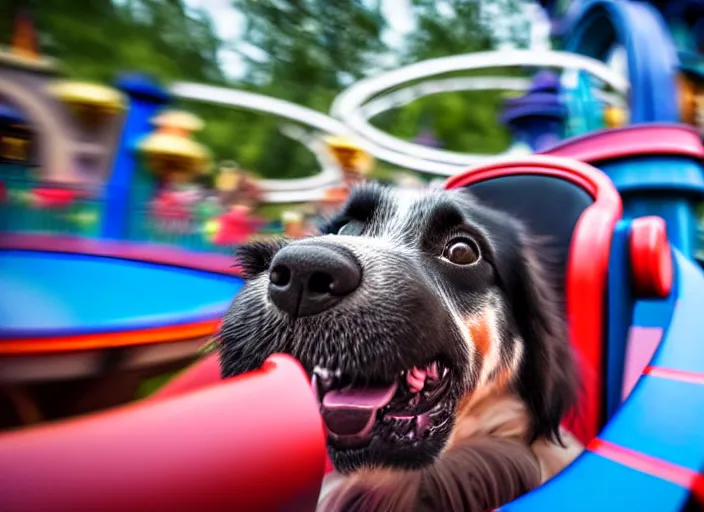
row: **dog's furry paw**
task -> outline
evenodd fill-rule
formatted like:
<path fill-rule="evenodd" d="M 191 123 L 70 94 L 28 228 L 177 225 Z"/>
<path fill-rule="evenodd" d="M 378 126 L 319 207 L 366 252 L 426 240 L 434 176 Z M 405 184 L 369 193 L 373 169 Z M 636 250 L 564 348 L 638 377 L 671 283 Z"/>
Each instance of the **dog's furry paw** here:
<path fill-rule="evenodd" d="M 490 438 L 471 439 L 447 451 L 431 466 L 420 470 L 406 471 L 386 469 L 360 471 L 352 475 L 330 492 L 320 505 L 317 512 L 429 512 L 433 511 L 456 512 L 481 512 L 492 509 L 512 500 L 538 486 L 540 482 L 540 468 L 534 456 L 526 444 L 504 439 Z"/>

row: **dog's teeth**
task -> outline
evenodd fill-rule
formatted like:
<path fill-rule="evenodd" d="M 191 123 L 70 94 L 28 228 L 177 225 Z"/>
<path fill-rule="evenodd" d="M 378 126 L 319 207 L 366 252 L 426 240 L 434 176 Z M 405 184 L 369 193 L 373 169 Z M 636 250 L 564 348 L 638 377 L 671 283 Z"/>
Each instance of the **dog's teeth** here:
<path fill-rule="evenodd" d="M 330 378 L 331 377 L 330 372 L 328 369 L 320 366 L 316 366 L 313 371 L 313 373 L 320 377 L 321 379 L 326 380 Z"/>
<path fill-rule="evenodd" d="M 439 377 L 438 367 L 438 363 L 437 362 L 433 362 L 426 368 L 427 378 L 430 380 L 437 380 Z"/>
<path fill-rule="evenodd" d="M 423 389 L 427 375 L 425 369 L 421 369 L 414 367 L 408 374 L 406 378 L 409 388 L 413 393 L 417 393 Z"/>
<path fill-rule="evenodd" d="M 442 374 L 442 378 L 445 378 L 449 371 L 448 368 L 443 368 Z"/>
<path fill-rule="evenodd" d="M 334 377 L 340 379 L 342 375 L 342 371 L 339 368 L 334 371 Z"/>

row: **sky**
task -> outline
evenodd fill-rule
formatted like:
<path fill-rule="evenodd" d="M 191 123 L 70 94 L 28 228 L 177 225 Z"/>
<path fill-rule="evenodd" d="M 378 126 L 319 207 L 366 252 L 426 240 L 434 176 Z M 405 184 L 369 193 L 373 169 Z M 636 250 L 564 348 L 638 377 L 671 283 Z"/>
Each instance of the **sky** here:
<path fill-rule="evenodd" d="M 218 37 L 225 41 L 236 41 L 241 35 L 244 29 L 244 16 L 231 6 L 230 0 L 185 0 L 186 6 L 203 9 L 208 12 L 214 24 Z M 398 49 L 403 47 L 405 36 L 414 29 L 415 22 L 411 9 L 411 4 L 409 0 L 381 0 L 382 11 L 386 18 L 389 27 L 383 35 L 384 40 L 391 48 Z M 526 14 L 533 20 L 532 37 L 532 47 L 541 49 L 546 46 L 549 27 L 542 14 L 540 8 L 531 2 L 526 4 Z M 221 68 L 227 75 L 233 78 L 241 77 L 245 70 L 244 61 L 238 53 L 227 49 L 222 49 L 218 56 Z M 240 46 L 240 50 L 245 51 L 256 57 L 256 49 Z M 502 26 L 498 22 L 497 31 L 501 32 Z"/>

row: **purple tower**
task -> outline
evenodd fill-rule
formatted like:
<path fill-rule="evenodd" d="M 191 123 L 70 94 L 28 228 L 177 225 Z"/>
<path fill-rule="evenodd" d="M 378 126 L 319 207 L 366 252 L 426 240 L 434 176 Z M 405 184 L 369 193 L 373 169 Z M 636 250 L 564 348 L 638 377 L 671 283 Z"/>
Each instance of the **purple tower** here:
<path fill-rule="evenodd" d="M 535 151 L 544 151 L 561 140 L 565 121 L 567 116 L 566 110 L 559 97 L 559 76 L 549 71 L 542 71 L 535 76 L 532 86 L 523 96 L 506 100 L 503 111 L 499 120 L 511 130 L 515 142 L 527 144 Z"/>

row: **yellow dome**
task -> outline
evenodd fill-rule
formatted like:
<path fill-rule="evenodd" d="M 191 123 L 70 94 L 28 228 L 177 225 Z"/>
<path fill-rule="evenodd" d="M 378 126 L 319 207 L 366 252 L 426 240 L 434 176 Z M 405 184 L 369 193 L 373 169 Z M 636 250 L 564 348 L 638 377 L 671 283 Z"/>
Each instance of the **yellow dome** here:
<path fill-rule="evenodd" d="M 82 82 L 75 82 L 63 81 L 50 84 L 48 88 L 49 92 L 65 103 L 72 105 L 100 108 L 113 112 L 123 111 L 126 107 L 126 98 L 121 92 L 115 89 L 104 85 Z"/>
<path fill-rule="evenodd" d="M 347 149 L 354 150 L 361 150 L 361 148 L 351 140 L 349 138 L 342 136 L 332 135 L 324 137 L 323 141 L 329 146 L 333 148 Z"/>
<path fill-rule="evenodd" d="M 235 190 L 239 184 L 241 177 L 241 175 L 234 170 L 227 168 L 221 171 L 217 177 L 215 183 L 215 188 L 220 191 L 227 192 Z"/>
<path fill-rule="evenodd" d="M 345 172 L 363 175 L 369 174 L 372 170 L 374 161 L 373 157 L 359 146 L 346 137 L 338 136 L 328 136 L 323 139 L 326 144 L 337 161 L 343 168 Z"/>
<path fill-rule="evenodd" d="M 204 121 L 196 115 L 185 111 L 177 110 L 167 110 L 162 112 L 150 121 L 157 127 L 166 127 L 179 129 L 190 133 L 191 132 L 202 130 L 204 126 Z"/>
<path fill-rule="evenodd" d="M 681 73 L 678 77 L 679 107 L 682 121 L 691 124 L 695 124 L 696 120 L 697 98 L 697 87 L 691 79 Z"/>
<path fill-rule="evenodd" d="M 167 134 L 157 132 L 145 137 L 138 146 L 139 151 L 148 156 L 154 158 L 174 158 L 181 159 L 192 162 L 192 172 L 207 172 L 211 159 L 211 155 L 208 149 L 201 144 L 193 140 L 183 137 L 166 133 Z"/>
<path fill-rule="evenodd" d="M 621 107 L 611 106 L 607 106 L 604 111 L 604 119 L 607 127 L 611 128 L 615 128 L 625 126 L 627 122 L 628 115 L 626 109 Z"/>

